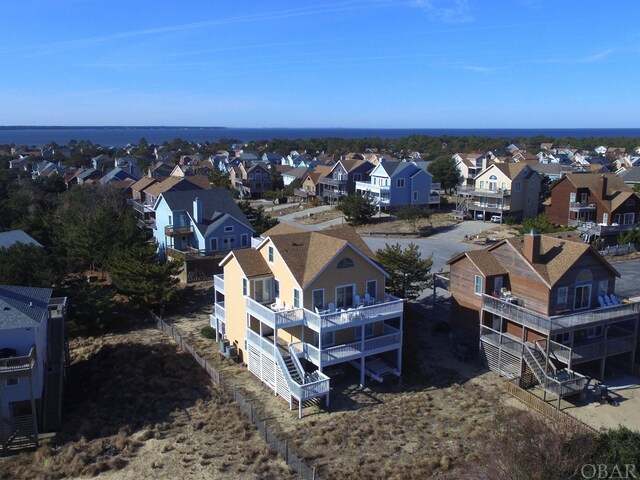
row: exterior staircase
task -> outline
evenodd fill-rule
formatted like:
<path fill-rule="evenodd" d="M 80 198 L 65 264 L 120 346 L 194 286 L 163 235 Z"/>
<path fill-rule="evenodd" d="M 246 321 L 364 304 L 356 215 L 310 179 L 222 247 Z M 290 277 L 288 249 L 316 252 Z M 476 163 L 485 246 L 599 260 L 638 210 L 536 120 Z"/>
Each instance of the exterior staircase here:
<path fill-rule="evenodd" d="M 471 197 L 465 196 L 461 202 L 457 204 L 455 209 L 452 212 L 454 218 L 464 219 L 468 212 L 471 200 Z"/>
<path fill-rule="evenodd" d="M 586 383 L 587 379 L 582 375 L 564 368 L 558 369 L 551 361 L 547 362 L 546 356 L 538 344 L 532 348 L 526 343 L 523 346 L 523 358 L 525 362 L 531 370 L 534 376 L 544 391 L 551 393 L 560 397 L 581 393 Z"/>
<path fill-rule="evenodd" d="M 283 353 L 282 357 L 292 380 L 298 384 L 304 384 L 304 373 L 300 371 L 298 367 L 299 363 L 294 361 L 294 357 L 288 353 Z"/>

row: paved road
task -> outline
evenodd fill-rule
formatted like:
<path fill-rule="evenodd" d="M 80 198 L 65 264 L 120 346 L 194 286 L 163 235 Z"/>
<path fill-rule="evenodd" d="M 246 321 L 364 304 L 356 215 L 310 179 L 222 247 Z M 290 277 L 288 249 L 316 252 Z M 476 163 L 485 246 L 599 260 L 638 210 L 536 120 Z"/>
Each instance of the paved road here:
<path fill-rule="evenodd" d="M 628 260 L 630 261 L 616 262 L 611 265 L 621 274 L 621 278 L 616 279 L 616 283 L 615 294 L 619 296 L 631 298 L 640 297 L 640 260 Z"/>
<path fill-rule="evenodd" d="M 438 233 L 428 237 L 415 239 L 370 237 L 365 236 L 361 237 L 374 252 L 379 249 L 384 248 L 386 244 L 393 244 L 398 243 L 402 246 L 405 247 L 411 243 L 417 244 L 423 257 L 432 255 L 433 261 L 432 272 L 436 272 L 443 268 L 448 260 L 454 255 L 461 252 L 482 247 L 462 242 L 465 235 L 469 236 L 473 236 L 484 230 L 490 228 L 491 224 L 480 222 L 482 221 L 465 221 L 454 226 L 450 229 L 446 231 Z"/>

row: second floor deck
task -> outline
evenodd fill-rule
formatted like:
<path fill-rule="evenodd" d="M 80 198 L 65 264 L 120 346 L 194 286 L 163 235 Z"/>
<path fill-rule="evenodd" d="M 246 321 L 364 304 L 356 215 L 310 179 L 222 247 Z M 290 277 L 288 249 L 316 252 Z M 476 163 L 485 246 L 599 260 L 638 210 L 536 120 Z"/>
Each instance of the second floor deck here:
<path fill-rule="evenodd" d="M 600 324 L 614 323 L 629 320 L 637 319 L 640 311 L 640 302 L 624 303 L 617 305 L 553 316 L 548 316 L 526 308 L 526 302 L 518 298 L 517 303 L 525 303 L 521 305 L 505 299 L 496 298 L 490 295 L 484 294 L 482 307 L 484 311 L 494 314 L 545 334 L 551 333 L 556 334 Z"/>
<path fill-rule="evenodd" d="M 36 350 L 35 345 L 33 345 L 27 355 L 18 355 L 5 358 L 0 358 L 0 378 L 11 378 L 30 375 L 36 363 Z"/>

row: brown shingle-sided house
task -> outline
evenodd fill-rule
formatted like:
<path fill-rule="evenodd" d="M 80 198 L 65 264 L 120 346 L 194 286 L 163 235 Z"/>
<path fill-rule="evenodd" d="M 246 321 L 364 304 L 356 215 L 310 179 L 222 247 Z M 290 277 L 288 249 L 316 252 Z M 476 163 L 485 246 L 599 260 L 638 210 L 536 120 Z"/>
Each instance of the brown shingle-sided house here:
<path fill-rule="evenodd" d="M 545 206 L 545 212 L 552 222 L 559 225 L 576 226 L 589 239 L 599 237 L 608 242 L 614 241 L 619 233 L 630 230 L 637 224 L 640 213 L 640 198 L 624 181 L 614 174 L 576 173 L 566 175 L 551 187 L 551 196 Z"/>
<path fill-rule="evenodd" d="M 528 234 L 523 237 L 505 239 L 483 250 L 462 253 L 450 259 L 450 290 L 453 302 L 452 316 L 455 338 L 479 338 L 480 356 L 489 368 L 511 379 L 517 379 L 523 384 L 539 383 L 545 392 L 561 397 L 581 392 L 586 380 L 582 373 L 603 378 L 610 368 L 632 371 L 635 358 L 640 302 L 627 302 L 615 295 L 615 281 L 619 274 L 593 247 L 581 241 L 577 234 L 566 233 L 547 235 Z"/>

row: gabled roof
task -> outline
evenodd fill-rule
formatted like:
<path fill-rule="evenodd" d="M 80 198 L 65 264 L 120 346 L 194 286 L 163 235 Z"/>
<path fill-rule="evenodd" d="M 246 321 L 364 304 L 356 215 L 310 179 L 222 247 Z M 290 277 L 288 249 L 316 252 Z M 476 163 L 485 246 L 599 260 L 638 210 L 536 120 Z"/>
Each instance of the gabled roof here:
<path fill-rule="evenodd" d="M 0 330 L 37 327 L 42 324 L 42 321 L 48 319 L 48 306 L 53 289 L 15 286 L 0 285 Z"/>
<path fill-rule="evenodd" d="M 640 183 L 640 167 L 635 166 L 630 168 L 629 168 L 623 172 L 619 175 L 625 183 Z"/>
<path fill-rule="evenodd" d="M 351 226 L 346 225 L 319 231 L 304 231 L 300 230 L 289 233 L 278 233 L 274 228 L 262 235 L 267 236 L 283 258 L 287 266 L 300 286 L 304 288 L 345 248 L 349 246 L 369 260 L 377 268 L 384 272 L 373 260 L 374 255 Z"/>
<path fill-rule="evenodd" d="M 8 248 L 17 243 L 22 243 L 28 245 L 34 245 L 38 247 L 42 247 L 42 245 L 29 235 L 22 230 L 14 230 L 12 231 L 0 232 L 0 248 Z"/>
<path fill-rule="evenodd" d="M 576 173 L 574 174 L 567 174 L 564 178 L 577 188 L 586 188 L 599 198 L 598 193 L 598 178 L 602 177 L 607 178 L 606 199 L 598 199 L 609 206 L 611 211 L 615 210 L 631 197 L 635 197 L 639 202 L 640 199 L 633 191 L 631 187 L 624 183 L 621 178 L 612 173 L 599 174 L 591 173 Z M 552 186 L 554 189 L 559 182 Z"/>
<path fill-rule="evenodd" d="M 584 255 L 591 254 L 616 276 L 620 276 L 618 272 L 599 254 L 589 245 L 585 243 L 575 234 L 564 232 L 560 234 L 551 234 L 541 235 L 539 261 L 535 263 L 529 262 L 523 254 L 523 237 L 514 237 L 505 239 L 483 250 L 463 252 L 451 258 L 447 263 L 452 264 L 467 256 L 484 276 L 499 275 L 509 273 L 508 265 L 502 265 L 492 252 L 503 245 L 507 245 L 515 250 L 521 258 L 522 263 L 529 266 L 549 288 L 561 279 L 577 262 Z"/>
<path fill-rule="evenodd" d="M 159 181 L 157 180 L 159 179 L 155 178 L 146 176 L 135 182 L 131 187 L 133 191 L 142 191 L 144 190 L 151 185 Z"/>
<path fill-rule="evenodd" d="M 202 222 L 195 224 L 199 231 L 205 236 L 214 230 L 224 221 L 226 216 L 229 215 L 245 226 L 253 230 L 252 226 L 238 205 L 226 189 L 219 189 L 209 190 L 199 190 L 171 191 L 163 193 L 162 197 L 170 208 L 172 212 L 179 211 L 186 211 L 193 217 L 193 203 L 195 198 L 199 198 L 202 208 Z"/>
<path fill-rule="evenodd" d="M 491 168 L 495 168 L 499 170 L 511 180 L 515 179 L 521 172 L 523 170 L 527 167 L 527 163 L 494 163 L 483 172 L 482 171 L 481 176 L 483 174 Z"/>
<path fill-rule="evenodd" d="M 241 249 L 232 251 L 231 255 L 235 257 L 240 267 L 247 278 L 251 278 L 269 276 L 273 276 L 272 272 L 267 263 L 262 256 L 256 249 L 250 248 Z M 223 259 L 222 264 L 226 263 L 226 259 Z"/>
<path fill-rule="evenodd" d="M 297 179 L 298 178 L 304 178 L 304 177 L 309 170 L 309 168 L 307 167 L 297 167 L 281 173 L 283 174 L 283 175 L 292 177 Z"/>

